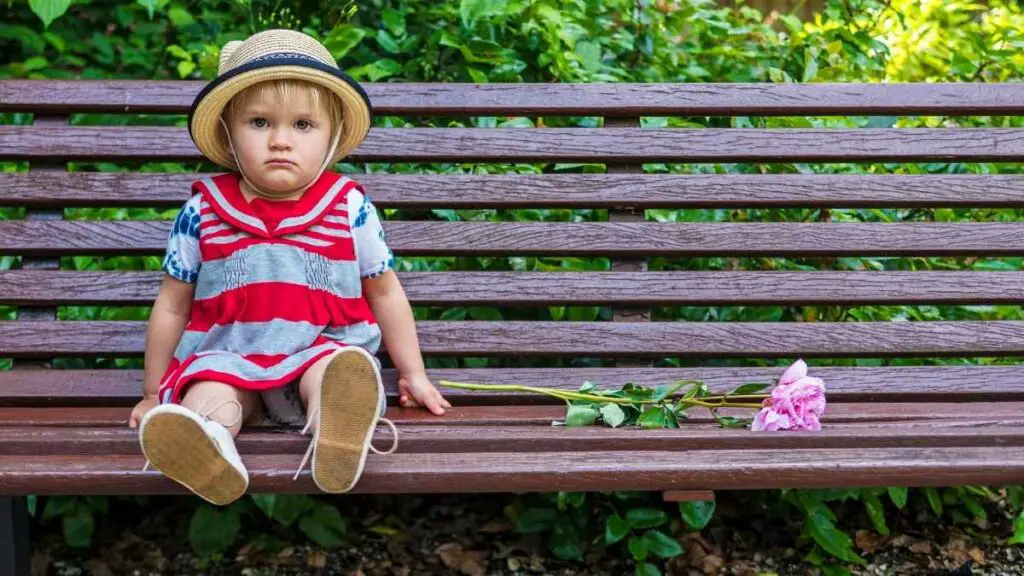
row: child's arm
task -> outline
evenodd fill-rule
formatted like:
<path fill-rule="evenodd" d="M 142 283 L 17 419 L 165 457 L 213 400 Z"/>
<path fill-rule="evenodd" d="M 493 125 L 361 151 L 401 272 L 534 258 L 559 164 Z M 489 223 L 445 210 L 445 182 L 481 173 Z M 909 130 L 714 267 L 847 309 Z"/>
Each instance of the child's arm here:
<path fill-rule="evenodd" d="M 424 406 L 437 415 L 442 415 L 450 405 L 428 379 L 420 351 L 412 310 L 401 284 L 393 270 L 389 270 L 379 275 L 362 280 L 363 292 L 370 305 L 379 325 L 388 353 L 399 372 L 400 402 L 402 406 Z"/>
<path fill-rule="evenodd" d="M 171 362 L 173 355 L 187 324 L 191 308 L 195 285 L 165 275 L 148 321 L 145 350 L 144 367 L 143 398 L 132 412 L 129 423 L 130 427 L 135 428 L 147 411 L 159 403 L 157 397 L 160 381 Z"/>

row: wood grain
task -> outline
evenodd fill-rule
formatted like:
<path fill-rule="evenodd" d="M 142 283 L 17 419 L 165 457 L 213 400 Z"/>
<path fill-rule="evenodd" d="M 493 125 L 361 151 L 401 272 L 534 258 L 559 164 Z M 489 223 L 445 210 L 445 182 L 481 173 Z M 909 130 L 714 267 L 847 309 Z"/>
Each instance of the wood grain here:
<path fill-rule="evenodd" d="M 858 402 L 931 402 L 1024 401 L 1024 365 L 988 366 L 945 366 L 813 367 L 812 374 L 827 381 L 829 403 Z M 602 389 L 617 389 L 627 382 L 650 386 L 685 380 L 703 380 L 714 393 L 724 393 L 750 382 L 771 383 L 781 375 L 783 368 L 530 368 L 432 369 L 427 372 L 433 382 L 448 381 L 493 384 L 518 384 L 546 388 L 575 389 L 588 380 Z M 15 370 L 0 372 L 0 406 L 131 406 L 138 400 L 142 386 L 142 370 L 63 370 L 48 372 Z M 559 400 L 543 395 L 505 392 L 473 391 L 442 387 L 445 396 L 458 406 L 561 404 Z M 394 402 L 397 397 L 397 371 L 386 368 L 382 374 L 389 399 Z"/>
<path fill-rule="evenodd" d="M 1019 207 L 1024 205 L 1024 175 L 988 175 L 760 174 L 756 175 L 624 174 L 460 175 L 400 174 L 351 174 L 369 192 L 378 208 L 443 208 L 488 209 L 533 207 L 556 208 L 624 208 L 825 207 L 851 208 L 862 207 Z M 79 172 L 65 173 L 0 173 L 0 190 L 4 205 L 42 207 L 93 206 L 156 206 L 166 208 L 180 207 L 190 196 L 190 185 L 200 175 L 192 173 L 117 173 Z"/>
<path fill-rule="evenodd" d="M 1024 231 L 1024 223 L 969 222 L 959 223 L 728 223 L 588 222 L 584 223 L 389 221 L 384 223 L 389 246 L 399 255 L 460 255 L 493 256 L 523 255 L 564 256 L 656 256 L 765 255 L 805 257 L 851 255 L 874 256 L 1011 256 L 1024 254 L 1024 244 L 1019 241 Z M 0 221 L 0 253 L 33 256 L 74 255 L 140 255 L 164 253 L 171 221 Z"/>
<path fill-rule="evenodd" d="M 979 356 L 1024 355 L 1024 321 L 968 321 L 805 323 L 703 322 L 429 322 L 417 324 L 423 354 L 450 356 L 525 356 L 644 357 L 683 356 L 702 357 L 805 357 Z M 0 322 L 0 355 L 15 357 L 121 355 L 137 355 L 143 351 L 145 323 L 108 321 L 30 322 Z"/>
<path fill-rule="evenodd" d="M 916 448 L 810 449 L 790 453 L 787 459 L 774 450 L 733 450 L 726 460 L 720 450 L 656 451 L 557 452 L 370 455 L 362 478 L 354 493 L 409 493 L 561 491 L 817 488 L 841 486 L 942 486 L 972 484 L 997 485 L 1024 483 L 1024 453 L 1017 447 L 981 448 L 968 447 Z M 149 494 L 182 493 L 184 489 L 156 471 L 142 472 L 142 456 L 28 456 L 0 460 L 0 494 L 111 494 Z M 291 479 L 302 454 L 288 455 L 254 456 L 246 460 L 253 493 L 314 492 L 315 488 L 307 471 L 295 483 Z"/>
<path fill-rule="evenodd" d="M 494 129 L 460 128 L 375 128 L 348 159 L 354 162 L 597 162 L 610 163 L 709 162 L 931 162 L 935 161 L 1014 162 L 1024 161 L 1024 132 L 1007 128 L 863 129 L 675 129 L 597 128 Z M 0 125 L 0 157 L 11 160 L 142 160 L 194 161 L 202 159 L 185 130 L 177 127 L 102 126 L 80 127 L 44 127 Z"/>
<path fill-rule="evenodd" d="M 656 116 L 849 115 L 1020 115 L 1023 111 L 1020 85 L 1013 83 L 788 84 L 751 83 L 692 84 L 555 84 L 365 83 L 377 115 L 536 115 Z M 79 80 L 4 80 L 0 82 L 0 111 L 167 113 L 185 114 L 204 83 L 195 81 Z"/>
<path fill-rule="evenodd" d="M 488 272 L 448 271 L 444 272 L 403 272 L 398 275 L 412 305 L 451 306 L 477 305 L 498 306 L 599 305 L 637 306 L 822 305 L 902 304 L 1024 304 L 1024 272 L 982 272 L 960 271 L 888 272 L 690 271 L 668 272 Z M 35 306 L 52 305 L 152 305 L 164 272 L 112 271 L 64 271 L 0 270 L 0 304 Z"/>

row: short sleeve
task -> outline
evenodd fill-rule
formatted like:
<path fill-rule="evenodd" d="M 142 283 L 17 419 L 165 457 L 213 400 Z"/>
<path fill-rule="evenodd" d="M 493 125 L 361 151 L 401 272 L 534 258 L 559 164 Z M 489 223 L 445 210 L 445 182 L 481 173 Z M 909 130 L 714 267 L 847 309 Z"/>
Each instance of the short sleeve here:
<path fill-rule="evenodd" d="M 201 257 L 199 243 L 200 209 L 201 195 L 194 195 L 181 209 L 175 219 L 168 238 L 167 248 L 162 267 L 167 274 L 184 282 L 193 283 L 197 281 L 201 263 Z"/>
<path fill-rule="evenodd" d="M 387 245 L 379 216 L 370 198 L 357 191 L 353 190 L 348 196 L 348 210 L 361 278 L 372 278 L 383 274 L 394 267 L 394 255 Z"/>

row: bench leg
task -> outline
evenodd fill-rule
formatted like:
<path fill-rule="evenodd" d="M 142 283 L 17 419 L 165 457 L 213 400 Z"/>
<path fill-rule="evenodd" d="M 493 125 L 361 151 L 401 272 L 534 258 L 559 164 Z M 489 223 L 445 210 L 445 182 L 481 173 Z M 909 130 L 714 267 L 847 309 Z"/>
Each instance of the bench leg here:
<path fill-rule="evenodd" d="M 15 576 L 30 576 L 29 521 L 27 498 L 23 497 L 0 497 L 0 574 Z"/>

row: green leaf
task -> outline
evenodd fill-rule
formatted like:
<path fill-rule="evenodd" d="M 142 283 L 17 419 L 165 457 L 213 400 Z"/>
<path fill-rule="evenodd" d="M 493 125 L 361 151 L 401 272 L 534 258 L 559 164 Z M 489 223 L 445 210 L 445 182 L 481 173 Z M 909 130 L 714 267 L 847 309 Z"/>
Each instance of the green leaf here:
<path fill-rule="evenodd" d="M 844 561 L 862 563 L 866 562 L 852 549 L 852 542 L 848 535 L 835 527 L 831 518 L 831 512 L 823 504 L 817 504 L 810 507 L 806 512 L 806 519 L 808 531 L 815 542 L 827 552 L 839 559 Z"/>
<path fill-rule="evenodd" d="M 599 410 L 595 408 L 592 404 L 573 404 L 568 407 L 565 422 L 565 426 L 585 426 L 595 424 L 600 414 Z"/>
<path fill-rule="evenodd" d="M 614 514 L 606 519 L 605 541 L 607 545 L 613 544 L 623 539 L 628 533 L 630 528 L 627 522 L 619 514 Z"/>
<path fill-rule="evenodd" d="M 64 514 L 62 521 L 63 534 L 68 545 L 77 548 L 85 548 L 90 545 L 94 529 L 94 516 L 92 511 L 82 502 L 78 502 L 68 513 Z"/>
<path fill-rule="evenodd" d="M 943 512 L 943 504 L 942 499 L 936 489 L 932 487 L 925 488 L 925 493 L 933 511 L 937 516 L 941 517 Z"/>
<path fill-rule="evenodd" d="M 137 0 L 138 4 L 146 8 L 150 19 L 154 17 L 156 10 L 161 9 L 170 1 L 168 0 Z"/>
<path fill-rule="evenodd" d="M 500 14 L 504 11 L 507 0 L 461 0 L 460 5 L 460 15 L 463 26 L 467 29 L 472 29 L 477 20 L 486 16 Z"/>
<path fill-rule="evenodd" d="M 277 495 L 274 505 L 273 511 L 273 517 L 284 526 L 289 526 L 302 515 L 315 507 L 317 503 L 312 497 L 305 495 Z"/>
<path fill-rule="evenodd" d="M 646 428 L 665 428 L 667 425 L 667 419 L 663 409 L 657 405 L 650 407 L 642 413 L 638 421 L 641 427 Z"/>
<path fill-rule="evenodd" d="M 558 559 L 567 560 L 582 560 L 583 558 L 580 542 L 580 538 L 576 529 L 571 522 L 566 521 L 556 524 L 548 541 L 548 546 Z"/>
<path fill-rule="evenodd" d="M 970 495 L 965 492 L 963 495 L 962 500 L 963 505 L 969 510 L 975 519 L 987 519 L 987 513 L 982 504 L 972 495 Z"/>
<path fill-rule="evenodd" d="M 636 576 L 662 576 L 661 570 L 654 564 L 643 562 L 636 564 Z"/>
<path fill-rule="evenodd" d="M 653 401 L 659 402 L 673 395 L 681 388 L 685 385 L 685 382 L 676 382 L 676 383 L 664 385 L 659 385 L 655 387 L 653 398 Z"/>
<path fill-rule="evenodd" d="M 64 14 L 71 5 L 72 0 L 29 0 L 29 6 L 31 10 L 43 23 L 45 29 L 56 19 Z"/>
<path fill-rule="evenodd" d="M 521 514 L 517 519 L 517 531 L 524 533 L 533 533 L 540 532 L 551 529 L 557 517 L 557 512 L 551 508 L 530 508 Z"/>
<path fill-rule="evenodd" d="M 1009 544 L 1024 544 L 1024 511 L 1022 511 L 1015 520 L 1014 525 L 1014 533 L 1008 541 Z"/>
<path fill-rule="evenodd" d="M 52 496 L 47 498 L 42 517 L 44 519 L 50 519 L 58 516 L 68 511 L 77 503 L 78 497 L 74 496 Z"/>
<path fill-rule="evenodd" d="M 469 317 L 474 320 L 483 321 L 502 321 L 503 319 L 501 312 L 494 308 L 484 307 L 471 307 L 467 309 Z"/>
<path fill-rule="evenodd" d="M 192 24 L 195 22 L 194 18 L 188 11 L 188 10 L 179 5 L 173 5 L 168 11 L 168 17 L 175 28 L 183 28 Z"/>
<path fill-rule="evenodd" d="M 825 576 L 850 576 L 851 572 L 845 567 L 841 565 L 833 564 L 827 564 L 820 566 L 822 571 Z"/>
<path fill-rule="evenodd" d="M 344 57 L 363 40 L 367 33 L 361 28 L 348 24 L 335 27 L 330 33 L 324 41 L 324 45 L 331 53 L 336 60 L 340 60 Z"/>
<path fill-rule="evenodd" d="M 622 424 L 626 419 L 627 415 L 619 405 L 614 403 L 605 403 L 600 409 L 601 418 L 603 419 L 604 423 L 613 428 L 616 428 Z"/>
<path fill-rule="evenodd" d="M 648 551 L 659 557 L 668 559 L 682 554 L 683 550 L 679 542 L 661 531 L 655 530 L 650 530 L 643 535 Z"/>
<path fill-rule="evenodd" d="M 240 521 L 238 513 L 232 509 L 218 508 L 204 503 L 197 508 L 191 519 L 189 529 L 189 541 L 194 552 L 199 556 L 206 557 L 225 552 L 235 541 L 240 530 Z"/>
<path fill-rule="evenodd" d="M 764 383 L 745 383 L 728 392 L 727 395 L 750 395 L 757 394 L 770 387 L 772 384 Z"/>
<path fill-rule="evenodd" d="M 668 521 L 668 516 L 663 510 L 655 508 L 630 508 L 627 512 L 626 519 L 630 527 L 634 529 L 645 529 L 660 526 L 664 524 Z"/>
<path fill-rule="evenodd" d="M 647 542 L 642 538 L 634 536 L 629 539 L 627 545 L 630 552 L 634 560 L 638 562 L 645 560 L 648 556 Z"/>
<path fill-rule="evenodd" d="M 593 73 L 601 68 L 601 45 L 593 41 L 582 41 L 576 43 L 575 53 L 579 58 L 584 69 Z"/>
<path fill-rule="evenodd" d="M 340 513 L 334 506 L 321 502 L 316 505 L 312 512 L 303 516 L 299 522 L 299 527 L 308 537 L 319 545 L 328 548 L 334 548 L 342 546 L 345 542 L 345 537 L 347 533 L 347 525 Z"/>
<path fill-rule="evenodd" d="M 178 73 L 180 78 L 186 78 L 194 71 L 196 67 L 195 63 L 190 60 L 183 60 L 178 63 L 177 68 Z"/>
<path fill-rule="evenodd" d="M 887 489 L 890 498 L 897 508 L 902 510 L 906 505 L 908 497 L 908 488 L 904 487 L 890 487 Z"/>
<path fill-rule="evenodd" d="M 381 16 L 383 22 L 389 31 L 396 36 L 400 37 L 405 36 L 407 31 L 406 28 L 405 16 L 401 13 L 395 10 L 387 8 L 382 11 Z"/>
<path fill-rule="evenodd" d="M 693 531 L 700 531 L 710 522 L 716 508 L 716 502 L 712 500 L 710 501 L 698 501 L 680 502 L 679 505 L 681 516 L 688 530 Z"/>
<path fill-rule="evenodd" d="M 392 54 L 400 54 L 403 52 L 402 48 L 387 30 L 378 30 L 376 36 L 376 40 L 382 49 Z"/>
<path fill-rule="evenodd" d="M 257 507 L 261 509 L 268 518 L 274 518 L 274 510 L 276 503 L 277 495 L 271 494 L 252 494 L 250 497 Z"/>
<path fill-rule="evenodd" d="M 877 531 L 884 536 L 888 536 L 889 534 L 885 519 L 884 507 L 878 496 L 872 493 L 865 493 L 862 497 L 868 515 Z"/>
<path fill-rule="evenodd" d="M 33 494 L 34 495 L 28 495 L 26 499 L 27 501 L 27 508 L 30 516 L 35 517 L 37 512 L 38 496 Z"/>
<path fill-rule="evenodd" d="M 460 321 L 465 319 L 467 315 L 467 311 L 466 308 L 453 308 L 443 311 L 440 317 L 440 320 L 445 321 Z"/>

